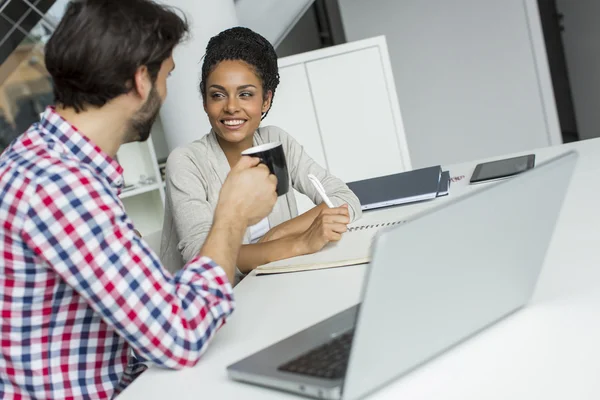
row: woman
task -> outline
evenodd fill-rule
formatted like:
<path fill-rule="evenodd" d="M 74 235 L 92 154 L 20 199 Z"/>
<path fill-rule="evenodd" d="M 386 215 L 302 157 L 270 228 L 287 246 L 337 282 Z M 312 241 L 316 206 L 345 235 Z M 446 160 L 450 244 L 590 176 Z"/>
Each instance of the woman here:
<path fill-rule="evenodd" d="M 271 107 L 279 79 L 276 52 L 265 38 L 246 28 L 237 27 L 222 32 L 209 40 L 203 64 L 200 90 L 212 130 L 199 140 L 173 151 L 168 158 L 166 172 L 167 190 L 165 217 L 161 247 L 161 257 L 165 265 L 181 266 L 199 252 L 210 229 L 221 186 L 231 167 L 237 163 L 243 151 L 260 144 L 275 142 L 282 143 L 288 165 L 291 187 L 308 196 L 317 206 L 299 216 L 293 190 L 279 198 L 271 214 L 261 222 L 248 228 L 238 259 L 238 270 L 243 274 L 250 272 L 253 268 L 273 261 L 318 251 L 330 241 L 337 241 L 347 229 L 347 224 L 361 217 L 360 202 L 342 181 L 331 175 L 309 157 L 295 140 L 281 129 L 273 126 L 258 127 Z M 335 208 L 327 208 L 308 178 L 308 174 L 314 174 L 322 183 Z"/>

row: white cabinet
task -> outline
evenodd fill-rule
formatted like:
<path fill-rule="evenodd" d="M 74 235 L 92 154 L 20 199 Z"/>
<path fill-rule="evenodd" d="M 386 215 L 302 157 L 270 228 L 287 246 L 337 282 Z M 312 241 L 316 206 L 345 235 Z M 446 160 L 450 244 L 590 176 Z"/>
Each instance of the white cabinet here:
<path fill-rule="evenodd" d="M 306 148 L 312 158 L 321 165 L 326 165 L 327 161 L 325 155 L 315 108 L 305 65 L 301 63 L 288 66 L 280 69 L 280 85 L 276 92 L 272 108 L 262 124 L 279 126 L 288 132 Z"/>
<path fill-rule="evenodd" d="M 280 69 L 280 85 L 276 91 L 272 108 L 262 125 L 275 125 L 285 130 L 303 145 L 308 154 L 320 165 L 326 167 L 327 163 L 321 137 L 310 88 L 306 73 L 306 69 L 304 63 L 298 63 Z M 307 197 L 294 190 L 300 214 L 315 206 L 311 200 Z"/>
<path fill-rule="evenodd" d="M 276 125 L 284 129 L 303 145 L 308 154 L 321 165 L 346 182 L 411 170 L 411 165 L 386 44 L 384 36 L 313 51 L 280 59 L 280 85 L 276 92 L 272 109 L 262 125 Z M 299 211 L 303 212 L 314 205 L 298 195 Z"/>
<path fill-rule="evenodd" d="M 313 95 L 314 103 L 330 171 L 345 181 L 352 181 L 404 171 L 411 164 L 405 165 L 401 148 L 407 148 L 403 138 L 404 132 L 396 129 L 393 113 L 393 108 L 388 96 L 389 90 L 384 74 L 380 49 L 377 45 L 363 49 L 313 61 L 306 64 Z"/>

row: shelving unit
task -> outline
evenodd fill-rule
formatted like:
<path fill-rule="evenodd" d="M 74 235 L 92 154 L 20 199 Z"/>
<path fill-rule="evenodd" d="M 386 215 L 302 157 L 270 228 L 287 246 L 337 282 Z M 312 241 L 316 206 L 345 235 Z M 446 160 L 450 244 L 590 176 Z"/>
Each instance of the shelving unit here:
<path fill-rule="evenodd" d="M 164 215 L 164 191 L 162 187 L 158 189 L 147 191 L 124 198 L 122 196 L 122 201 L 127 213 L 132 220 L 136 228 L 143 236 L 147 236 L 160 230 L 162 227 Z"/>
<path fill-rule="evenodd" d="M 150 184 L 136 185 L 133 189 L 126 191 L 121 194 L 121 200 L 128 198 L 147 193 L 147 192 L 156 191 L 156 190 L 160 191 L 160 186 L 165 186 L 165 182 L 161 183 L 156 183 Z"/>
<path fill-rule="evenodd" d="M 162 227 L 164 215 L 165 185 L 161 178 L 159 167 L 159 162 L 166 158 L 168 154 L 161 122 L 158 118 L 153 127 L 150 138 L 145 142 L 138 142 L 122 145 L 117 154 L 118 160 L 124 170 L 124 182 L 126 187 L 132 187 L 122 192 L 120 197 L 127 213 L 132 220 L 136 228 L 144 237 L 159 231 Z"/>

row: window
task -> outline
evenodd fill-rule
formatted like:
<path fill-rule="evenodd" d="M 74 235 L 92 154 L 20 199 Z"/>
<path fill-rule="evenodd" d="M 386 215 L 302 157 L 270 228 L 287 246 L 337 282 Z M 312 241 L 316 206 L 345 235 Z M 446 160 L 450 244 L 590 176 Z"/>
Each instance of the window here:
<path fill-rule="evenodd" d="M 0 4 L 0 153 L 16 137 L 25 131 L 31 124 L 39 119 L 39 115 L 45 107 L 53 102 L 52 84 L 44 64 L 44 45 L 52 33 L 66 6 L 67 0 L 56 1 L 48 0 L 4 0 Z"/>

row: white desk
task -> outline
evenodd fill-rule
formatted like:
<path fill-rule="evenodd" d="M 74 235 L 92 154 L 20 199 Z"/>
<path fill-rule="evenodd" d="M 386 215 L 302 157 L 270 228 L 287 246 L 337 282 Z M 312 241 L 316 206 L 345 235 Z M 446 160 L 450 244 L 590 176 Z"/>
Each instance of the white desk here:
<path fill-rule="evenodd" d="M 508 399 L 600 399 L 600 200 L 600 139 L 535 151 L 538 163 L 569 148 L 578 148 L 580 159 L 554 235 L 532 304 L 528 307 L 393 383 L 370 397 L 376 399 L 455 399 L 459 400 Z M 177 399 L 283 399 L 300 397 L 228 380 L 225 369 L 227 365 L 340 311 L 358 302 L 365 269 L 365 265 L 293 274 L 249 277 L 236 287 L 237 309 L 228 323 L 218 334 L 201 361 L 193 368 L 180 371 L 169 371 L 150 368 L 121 395 L 120 399 L 172 398 Z M 383 215 L 406 216 L 448 200 L 439 199 L 432 202 L 369 213 L 364 218 L 378 221 Z M 477 188 L 468 186 L 468 179 L 476 163 L 449 166 L 452 176 L 465 175 L 463 180 L 452 185 L 449 198 Z"/>

